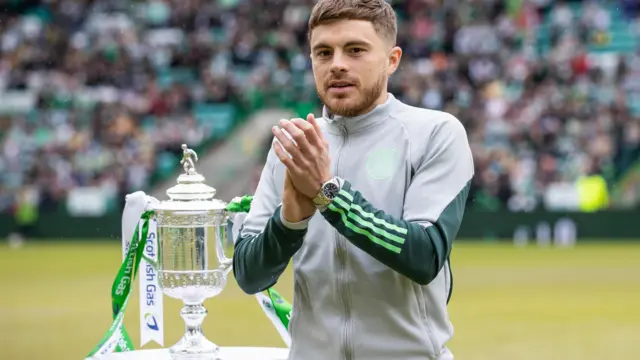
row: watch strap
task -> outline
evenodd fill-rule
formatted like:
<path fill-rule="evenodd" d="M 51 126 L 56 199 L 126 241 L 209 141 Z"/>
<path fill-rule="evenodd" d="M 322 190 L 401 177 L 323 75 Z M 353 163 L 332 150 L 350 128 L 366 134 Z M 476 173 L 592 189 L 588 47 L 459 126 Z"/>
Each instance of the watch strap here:
<path fill-rule="evenodd" d="M 318 207 L 324 207 L 328 206 L 335 197 L 342 186 L 342 182 L 340 178 L 334 177 L 322 184 L 320 191 L 317 196 L 312 200 L 314 204 Z M 327 196 L 327 188 L 333 185 L 337 191 L 333 191 L 336 193 L 332 196 Z"/>

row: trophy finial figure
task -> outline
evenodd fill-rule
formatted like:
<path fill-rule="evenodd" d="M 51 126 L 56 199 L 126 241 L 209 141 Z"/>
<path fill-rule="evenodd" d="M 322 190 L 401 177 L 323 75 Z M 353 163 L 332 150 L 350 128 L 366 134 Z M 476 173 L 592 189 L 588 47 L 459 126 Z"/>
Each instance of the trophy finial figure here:
<path fill-rule="evenodd" d="M 193 175 L 197 174 L 195 167 L 195 163 L 194 160 L 198 162 L 198 156 L 194 150 L 188 148 L 186 144 L 182 144 L 181 149 L 182 147 L 183 153 L 183 157 L 180 163 L 183 167 L 185 173 L 189 175 Z"/>

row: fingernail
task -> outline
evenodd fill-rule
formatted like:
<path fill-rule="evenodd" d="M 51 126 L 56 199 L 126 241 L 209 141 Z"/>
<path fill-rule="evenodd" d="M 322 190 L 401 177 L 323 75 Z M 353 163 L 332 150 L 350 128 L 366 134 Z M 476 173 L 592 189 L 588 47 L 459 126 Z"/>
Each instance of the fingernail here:
<path fill-rule="evenodd" d="M 281 120 L 280 121 L 280 125 L 285 126 L 288 122 L 288 120 L 283 119 Z"/>
<path fill-rule="evenodd" d="M 277 126 L 273 126 L 272 128 L 272 132 L 275 133 L 277 129 Z"/>

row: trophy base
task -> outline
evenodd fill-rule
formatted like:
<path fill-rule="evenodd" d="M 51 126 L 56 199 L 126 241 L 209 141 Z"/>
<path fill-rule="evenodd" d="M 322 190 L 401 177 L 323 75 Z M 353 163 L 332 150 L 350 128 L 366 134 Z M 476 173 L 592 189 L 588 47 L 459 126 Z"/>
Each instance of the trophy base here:
<path fill-rule="evenodd" d="M 181 315 L 185 321 L 186 325 L 186 332 L 179 342 L 169 348 L 170 357 L 174 360 L 222 360 L 219 355 L 220 350 L 219 346 L 208 340 L 203 334 L 201 324 L 208 311 L 200 304 L 195 305 L 185 303 L 181 311 Z"/>
<path fill-rule="evenodd" d="M 174 360 L 221 360 L 223 359 L 219 356 L 220 350 L 219 346 L 206 339 L 201 333 L 199 336 L 189 337 L 185 336 L 176 344 L 169 348 L 170 357 Z"/>

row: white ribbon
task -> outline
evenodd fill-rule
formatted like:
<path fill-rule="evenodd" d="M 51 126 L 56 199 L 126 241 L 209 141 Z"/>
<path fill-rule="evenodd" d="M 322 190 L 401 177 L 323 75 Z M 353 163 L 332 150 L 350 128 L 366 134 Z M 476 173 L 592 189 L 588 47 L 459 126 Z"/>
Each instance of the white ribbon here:
<path fill-rule="evenodd" d="M 140 263 L 139 271 L 140 321 L 141 347 L 152 341 L 164 347 L 163 295 L 158 282 L 156 270 L 143 258 Z M 151 210 L 158 200 L 141 191 L 137 191 L 126 196 L 126 202 L 122 218 L 122 239 L 123 257 L 127 251 L 136 226 L 140 221 L 141 216 L 146 210 Z M 152 260 L 157 261 L 157 222 L 152 218 L 149 222 L 147 238 L 145 243 L 144 254 Z"/>
<path fill-rule="evenodd" d="M 270 297 L 262 293 L 256 293 L 255 296 L 261 308 L 278 332 L 286 346 L 290 348 L 291 346 L 291 338 L 290 334 L 285 326 L 276 313 L 273 302 Z"/>

